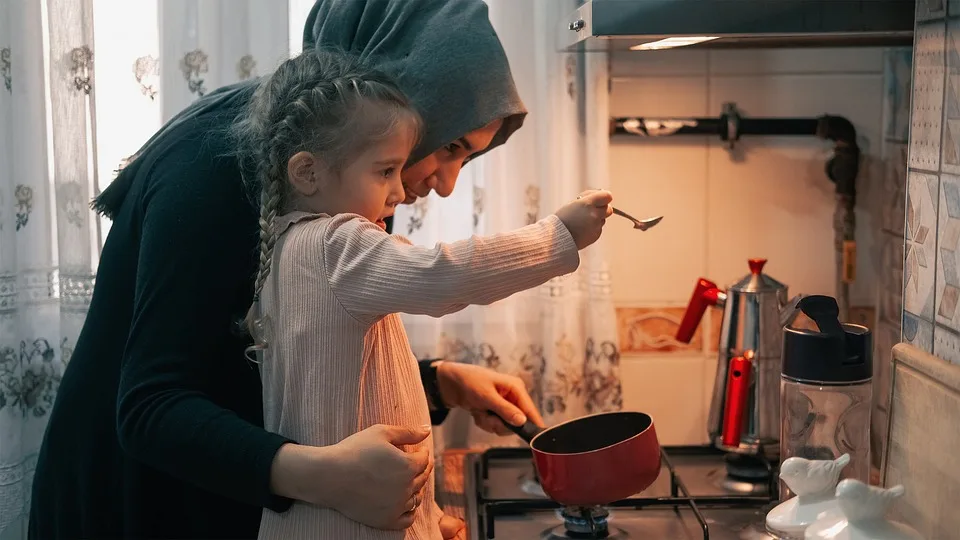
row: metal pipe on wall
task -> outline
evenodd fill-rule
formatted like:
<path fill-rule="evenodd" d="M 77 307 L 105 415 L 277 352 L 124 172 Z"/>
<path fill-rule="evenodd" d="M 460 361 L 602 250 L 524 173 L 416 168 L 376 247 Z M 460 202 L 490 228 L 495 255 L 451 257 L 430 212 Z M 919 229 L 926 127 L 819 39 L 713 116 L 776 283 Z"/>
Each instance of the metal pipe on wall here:
<path fill-rule="evenodd" d="M 860 153 L 855 127 L 843 116 L 825 115 L 815 118 L 745 118 L 740 115 L 734 103 L 724 104 L 723 113 L 717 118 L 667 118 L 621 117 L 611 118 L 609 130 L 611 136 L 665 137 L 670 136 L 718 136 L 732 148 L 741 136 L 811 136 L 834 142 L 834 156 L 826 163 L 825 172 L 836 188 L 836 210 L 834 215 L 836 280 L 837 297 L 842 320 L 849 320 L 849 288 L 856 276 L 855 214 L 856 192 L 856 180 L 859 170 Z"/>

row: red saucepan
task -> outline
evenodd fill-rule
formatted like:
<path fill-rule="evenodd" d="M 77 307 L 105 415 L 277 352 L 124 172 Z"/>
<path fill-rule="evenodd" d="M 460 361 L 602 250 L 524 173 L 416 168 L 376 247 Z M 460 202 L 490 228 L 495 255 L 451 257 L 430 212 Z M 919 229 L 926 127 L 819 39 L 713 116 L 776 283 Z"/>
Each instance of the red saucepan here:
<path fill-rule="evenodd" d="M 638 412 L 616 412 L 596 414 L 568 421 L 543 430 L 530 422 L 518 427 L 503 423 L 530 444 L 537 473 L 544 491 L 552 500 L 567 506 L 595 506 L 607 504 L 629 497 L 646 489 L 657 479 L 661 466 L 660 448 L 651 416 Z"/>

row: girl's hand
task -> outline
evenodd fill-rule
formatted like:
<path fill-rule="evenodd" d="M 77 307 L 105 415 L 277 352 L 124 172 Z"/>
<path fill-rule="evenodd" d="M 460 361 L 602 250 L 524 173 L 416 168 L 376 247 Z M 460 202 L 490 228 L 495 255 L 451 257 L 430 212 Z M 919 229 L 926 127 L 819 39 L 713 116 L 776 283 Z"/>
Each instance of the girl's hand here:
<path fill-rule="evenodd" d="M 466 523 L 458 518 L 446 515 L 443 515 L 440 520 L 439 525 L 440 530 L 443 540 L 467 540 L 466 531 Z"/>
<path fill-rule="evenodd" d="M 583 193 L 575 200 L 563 206 L 556 212 L 556 216 L 561 220 L 571 234 L 578 249 L 583 249 L 597 241 L 601 234 L 605 219 L 612 214 L 612 196 L 609 192 L 601 190 L 591 190 Z"/>

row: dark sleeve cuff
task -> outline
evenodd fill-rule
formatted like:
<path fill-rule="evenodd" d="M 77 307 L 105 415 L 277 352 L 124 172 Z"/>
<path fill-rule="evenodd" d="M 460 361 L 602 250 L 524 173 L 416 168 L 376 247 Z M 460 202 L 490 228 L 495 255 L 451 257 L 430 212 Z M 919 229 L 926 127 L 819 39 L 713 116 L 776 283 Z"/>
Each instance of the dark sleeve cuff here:
<path fill-rule="evenodd" d="M 433 364 L 440 359 L 426 359 L 418 362 L 419 364 L 421 378 L 430 410 L 431 421 L 432 425 L 439 425 L 444 421 L 449 413 L 449 410 L 443 402 L 439 390 L 437 378 L 437 369 Z"/>
<path fill-rule="evenodd" d="M 285 444 L 289 443 L 296 444 L 296 442 L 276 434 L 270 433 L 271 437 L 268 444 L 265 444 L 258 465 L 258 471 L 260 471 L 262 491 L 264 498 L 261 502 L 261 506 L 278 513 L 282 513 L 288 510 L 292 505 L 294 500 L 274 494 L 270 488 L 270 475 L 273 461 L 280 448 Z"/>
<path fill-rule="evenodd" d="M 431 424 L 435 426 L 439 425 L 443 423 L 447 417 L 450 411 L 449 409 L 442 409 L 444 410 L 432 411 L 430 412 Z"/>

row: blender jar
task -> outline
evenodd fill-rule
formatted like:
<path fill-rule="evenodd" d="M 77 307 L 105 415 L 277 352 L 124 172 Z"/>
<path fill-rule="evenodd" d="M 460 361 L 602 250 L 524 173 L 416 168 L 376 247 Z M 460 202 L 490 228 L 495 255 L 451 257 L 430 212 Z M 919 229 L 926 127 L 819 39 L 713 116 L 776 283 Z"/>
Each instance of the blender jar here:
<path fill-rule="evenodd" d="M 835 299 L 827 296 L 808 296 L 799 301 L 797 308 L 815 322 L 818 330 L 808 330 L 791 327 L 784 327 L 781 379 L 781 422 L 780 455 L 781 462 L 791 457 L 819 460 L 833 460 L 846 453 L 852 459 L 841 473 L 840 479 L 852 478 L 869 484 L 870 458 L 870 418 L 872 403 L 872 337 L 869 329 L 860 325 L 838 322 L 839 310 Z M 780 487 L 781 501 L 794 496 L 782 481 Z"/>

